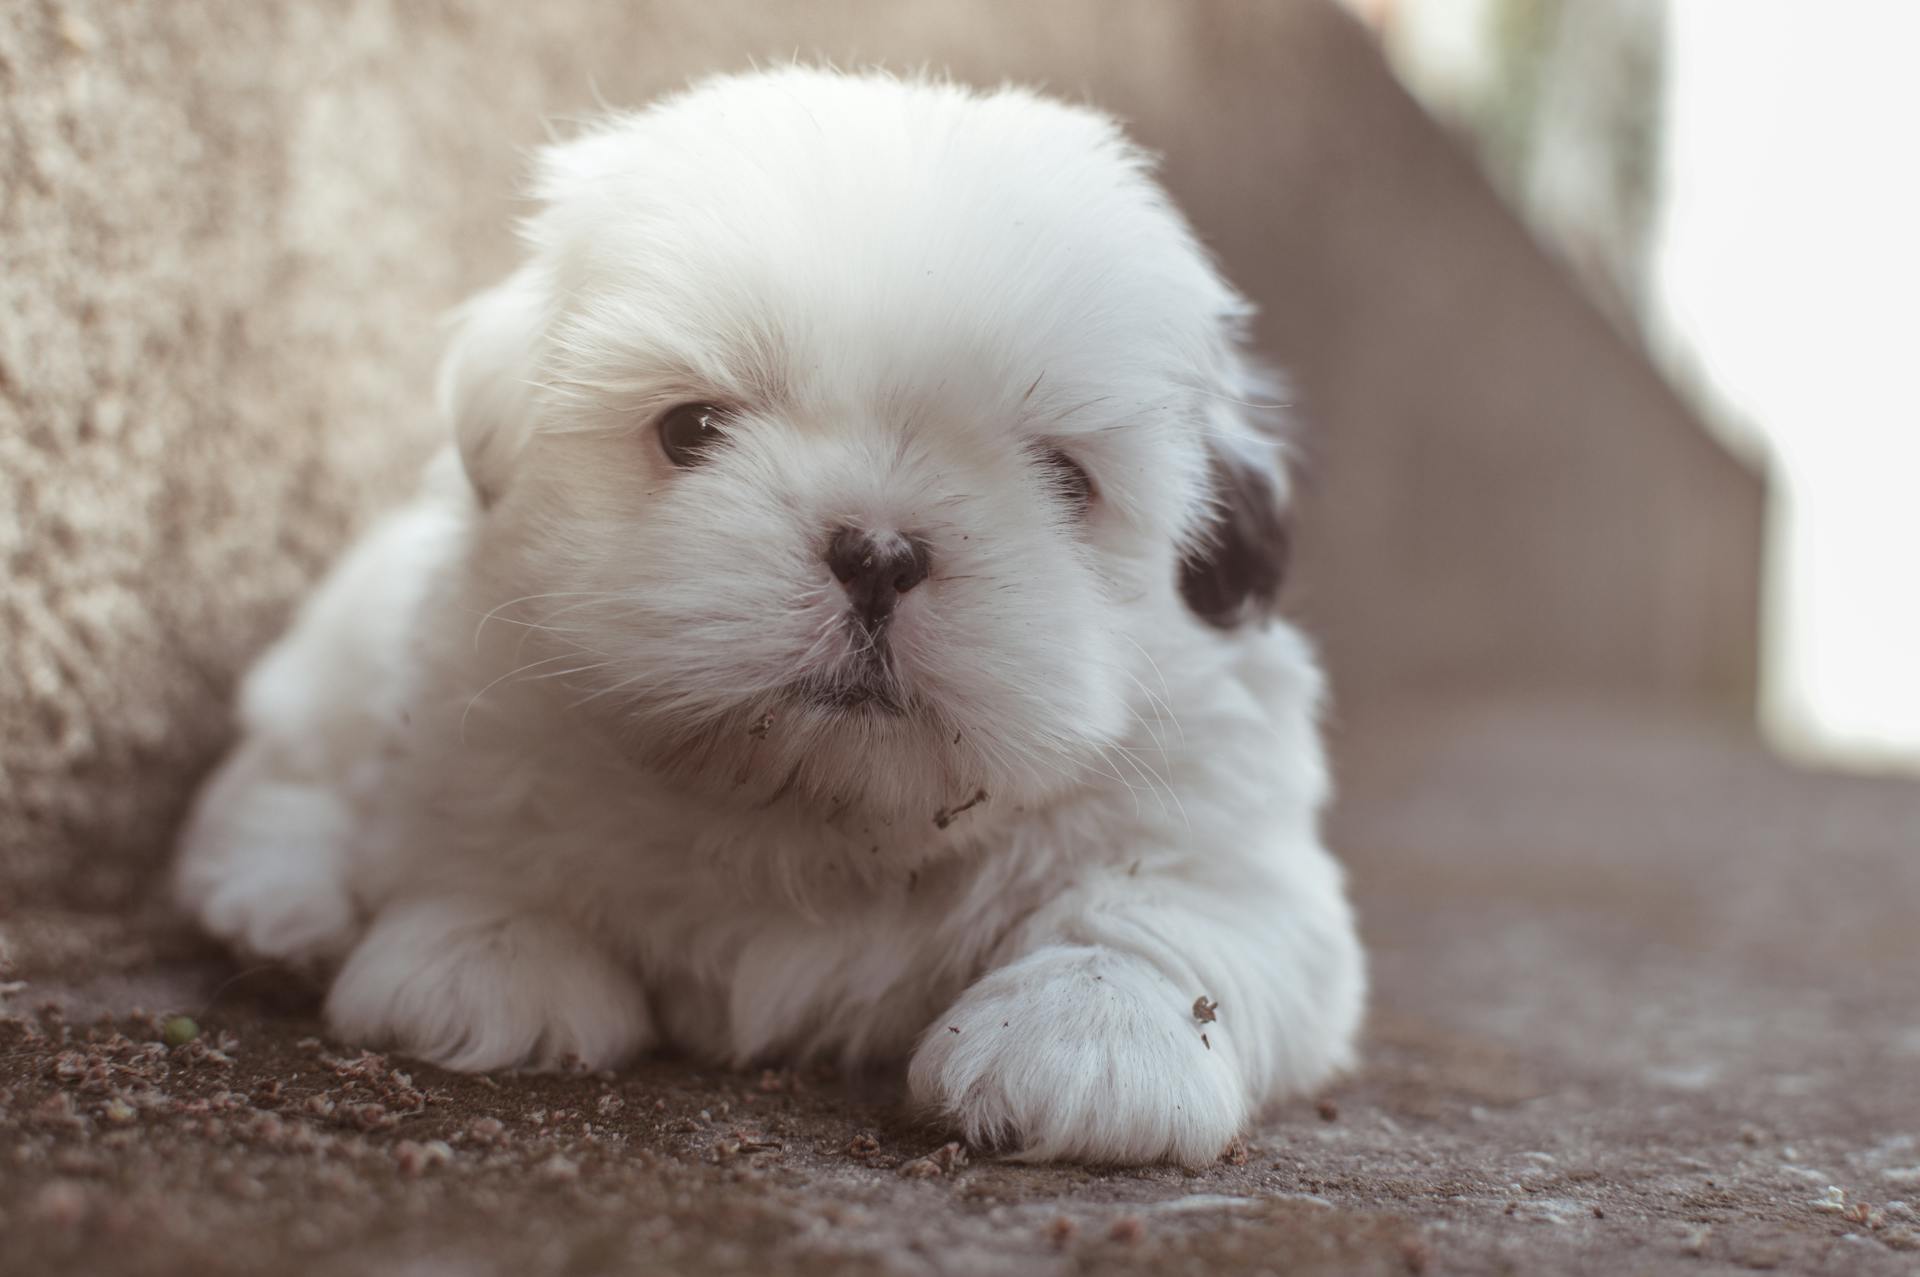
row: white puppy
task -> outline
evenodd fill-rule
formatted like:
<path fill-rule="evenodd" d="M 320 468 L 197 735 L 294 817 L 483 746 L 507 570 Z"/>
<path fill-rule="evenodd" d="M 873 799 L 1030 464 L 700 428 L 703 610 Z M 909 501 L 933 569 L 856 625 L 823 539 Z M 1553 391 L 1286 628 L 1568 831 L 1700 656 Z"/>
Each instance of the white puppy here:
<path fill-rule="evenodd" d="M 1322 685 L 1306 641 L 1270 614 L 1284 550 L 1278 447 L 1248 415 L 1261 390 L 1239 347 L 1246 310 L 1112 120 L 1020 91 L 793 69 L 712 80 L 542 154 L 524 267 L 463 310 L 442 385 L 455 439 L 415 503 L 366 535 L 245 682 L 239 747 L 206 789 L 185 837 L 178 891 L 210 931 L 253 953 L 333 970 L 326 1011 L 334 1032 L 466 1070 L 615 1063 L 665 1041 L 721 1061 L 910 1059 L 912 1093 L 974 1140 L 1035 1159 L 1209 1161 L 1265 1100 L 1316 1085 L 1349 1061 L 1364 996 L 1363 965 L 1339 870 L 1316 834 L 1327 778 L 1314 722 Z"/>

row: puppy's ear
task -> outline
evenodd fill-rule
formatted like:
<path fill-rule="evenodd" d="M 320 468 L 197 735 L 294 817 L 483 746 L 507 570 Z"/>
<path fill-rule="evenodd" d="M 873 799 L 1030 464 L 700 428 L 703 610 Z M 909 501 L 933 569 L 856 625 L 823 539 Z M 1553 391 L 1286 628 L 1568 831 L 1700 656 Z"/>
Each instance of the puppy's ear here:
<path fill-rule="evenodd" d="M 451 423 L 465 471 L 483 506 L 491 505 L 505 489 L 512 470 L 533 428 L 532 380 L 537 346 L 545 324 L 546 295 L 534 271 L 525 267 L 504 282 L 470 299 L 454 313 L 452 339 L 439 371 L 438 398 L 442 414 Z"/>
<path fill-rule="evenodd" d="M 1183 599 L 1199 618 L 1217 628 L 1229 629 L 1264 619 L 1274 612 L 1287 570 L 1290 548 L 1290 532 L 1280 471 L 1243 451 L 1235 441 L 1209 441 L 1208 479 L 1212 506 L 1211 517 L 1181 561 L 1179 583 Z"/>

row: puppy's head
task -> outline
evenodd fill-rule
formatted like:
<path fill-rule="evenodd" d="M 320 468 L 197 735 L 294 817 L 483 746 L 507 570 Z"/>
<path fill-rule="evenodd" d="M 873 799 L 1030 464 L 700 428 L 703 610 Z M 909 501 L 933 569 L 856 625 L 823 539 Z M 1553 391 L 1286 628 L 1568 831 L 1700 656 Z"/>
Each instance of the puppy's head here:
<path fill-rule="evenodd" d="M 1011 89 L 982 96 L 947 84 L 796 70 L 710 81 L 641 113 L 617 117 L 542 156 L 525 266 L 467 307 L 442 383 L 468 473 L 485 509 L 483 561 L 501 600 L 521 598 L 527 658 L 563 668 L 579 711 L 615 724 L 649 765 L 711 790 L 924 817 L 986 791 L 994 803 L 1029 801 L 1125 768 L 1111 756 L 1156 686 L 1148 651 L 1257 622 L 1280 585 L 1282 479 L 1272 443 L 1249 425 L 1242 405 L 1258 394 L 1236 344 L 1245 310 L 1111 120 Z"/>

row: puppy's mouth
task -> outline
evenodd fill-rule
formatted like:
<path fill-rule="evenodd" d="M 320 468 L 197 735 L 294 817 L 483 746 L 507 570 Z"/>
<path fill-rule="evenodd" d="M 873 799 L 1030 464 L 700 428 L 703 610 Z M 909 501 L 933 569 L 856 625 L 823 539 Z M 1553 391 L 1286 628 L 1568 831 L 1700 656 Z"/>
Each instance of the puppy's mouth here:
<path fill-rule="evenodd" d="M 789 684 L 786 690 L 791 697 L 813 707 L 852 714 L 876 714 L 897 717 L 907 715 L 913 702 L 898 675 L 884 634 L 868 635 L 860 647 L 832 669 L 805 676 Z"/>
<path fill-rule="evenodd" d="M 800 685 L 799 691 L 802 697 L 815 707 L 850 713 L 872 713 L 898 717 L 907 714 L 907 704 L 892 687 L 863 680 L 844 679 L 840 680 L 810 680 Z"/>

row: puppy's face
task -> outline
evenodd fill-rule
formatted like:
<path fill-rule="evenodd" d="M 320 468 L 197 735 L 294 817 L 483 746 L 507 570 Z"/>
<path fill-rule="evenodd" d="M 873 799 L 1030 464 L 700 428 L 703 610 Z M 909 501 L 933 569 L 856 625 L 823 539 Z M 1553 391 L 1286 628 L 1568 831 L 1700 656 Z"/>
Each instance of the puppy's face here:
<path fill-rule="evenodd" d="M 985 791 L 994 803 L 1029 801 L 1100 776 L 1139 774 L 1119 745 L 1159 691 L 1149 649 L 1244 620 L 1272 598 L 1281 545 L 1271 453 L 1235 413 L 1251 390 L 1233 344 L 1242 309 L 1111 123 L 1013 91 L 982 98 L 945 86 L 796 71 L 713 82 L 547 154 L 527 267 L 470 307 L 445 377 L 465 461 L 486 509 L 486 563 L 501 601 L 517 598 L 531 676 L 558 671 L 578 711 L 614 724 L 646 764 L 714 792 L 929 819 Z"/>

